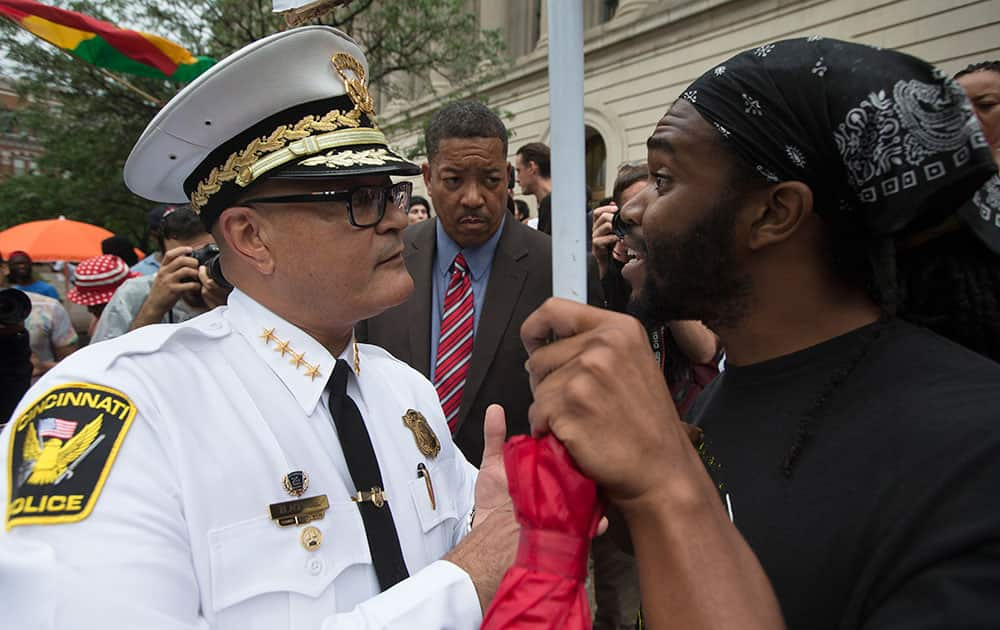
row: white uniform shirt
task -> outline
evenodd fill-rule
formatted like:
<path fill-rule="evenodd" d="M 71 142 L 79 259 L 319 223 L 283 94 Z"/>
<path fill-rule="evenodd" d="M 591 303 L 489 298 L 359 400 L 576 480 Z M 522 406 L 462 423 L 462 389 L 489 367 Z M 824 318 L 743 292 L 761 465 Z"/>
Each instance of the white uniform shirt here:
<path fill-rule="evenodd" d="M 417 372 L 379 348 L 360 344 L 360 375 L 349 377 L 348 392 L 362 412 L 376 453 L 410 578 L 380 594 L 360 513 L 349 497 L 355 493 L 327 406 L 326 384 L 336 360 L 316 341 L 236 289 L 225 306 L 181 325 L 147 327 L 76 353 L 50 372 L 24 397 L 14 419 L 51 388 L 63 383 L 84 382 L 114 388 L 132 400 L 137 411 L 90 516 L 74 523 L 20 524 L 0 534 L 0 589 L 16 597 L 4 597 L 3 618 L 14 627 L 279 629 L 284 628 L 478 628 L 482 615 L 475 589 L 467 573 L 440 558 L 464 536 L 466 519 L 472 507 L 476 470 L 453 445 L 433 386 Z M 309 486 L 302 498 L 325 494 L 331 504 L 323 519 L 309 523 L 323 532 L 322 546 L 310 552 L 299 540 L 304 526 L 279 527 L 269 516 L 269 504 L 293 499 L 282 486 L 283 475 L 298 469 L 309 475 Z M 442 444 L 437 457 L 424 456 L 402 418 L 410 408 L 421 412 Z M 429 470 L 437 505 L 432 507 L 425 480 L 416 476 L 419 462 Z M 341 358 L 354 365 L 350 345 Z M 12 441 L 13 421 L 2 437 Z M 292 352 L 305 354 L 297 367 Z M 264 341 L 270 328 L 275 339 Z"/>

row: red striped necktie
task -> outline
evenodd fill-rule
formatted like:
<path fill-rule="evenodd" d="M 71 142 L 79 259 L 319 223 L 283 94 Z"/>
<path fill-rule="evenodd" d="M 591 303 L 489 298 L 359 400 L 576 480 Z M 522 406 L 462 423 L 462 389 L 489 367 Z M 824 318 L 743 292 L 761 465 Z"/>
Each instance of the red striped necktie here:
<path fill-rule="evenodd" d="M 474 331 L 474 298 L 467 264 L 462 253 L 457 254 L 451 267 L 451 277 L 445 295 L 435 365 L 435 386 L 449 427 L 454 434 L 473 345 Z"/>

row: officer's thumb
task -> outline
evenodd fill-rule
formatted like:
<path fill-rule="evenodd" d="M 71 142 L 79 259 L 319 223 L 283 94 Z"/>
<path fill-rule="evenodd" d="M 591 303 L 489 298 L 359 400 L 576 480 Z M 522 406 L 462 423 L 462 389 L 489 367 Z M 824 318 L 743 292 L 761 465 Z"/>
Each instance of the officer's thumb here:
<path fill-rule="evenodd" d="M 484 442 L 483 461 L 486 462 L 488 457 L 502 457 L 503 453 L 503 446 L 506 435 L 506 427 L 505 412 L 502 406 L 495 404 L 491 404 L 486 411 L 484 421 Z"/>

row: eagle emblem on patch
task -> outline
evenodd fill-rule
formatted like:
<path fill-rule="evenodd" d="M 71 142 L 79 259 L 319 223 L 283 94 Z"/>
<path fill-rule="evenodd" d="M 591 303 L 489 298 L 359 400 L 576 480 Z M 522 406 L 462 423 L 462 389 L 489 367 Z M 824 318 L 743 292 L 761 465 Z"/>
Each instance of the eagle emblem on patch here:
<path fill-rule="evenodd" d="M 16 525 L 72 522 L 84 519 L 92 511 L 124 437 L 136 413 L 135 405 L 119 391 L 91 384 L 73 383 L 58 386 L 43 394 L 15 420 L 8 449 L 8 498 L 5 523 L 7 530 Z"/>
<path fill-rule="evenodd" d="M 440 451 L 441 447 L 440 441 L 429 425 L 425 417 L 418 411 L 409 408 L 406 413 L 402 418 L 404 425 L 412 431 L 418 448 L 423 455 L 430 458 L 435 458 Z"/>

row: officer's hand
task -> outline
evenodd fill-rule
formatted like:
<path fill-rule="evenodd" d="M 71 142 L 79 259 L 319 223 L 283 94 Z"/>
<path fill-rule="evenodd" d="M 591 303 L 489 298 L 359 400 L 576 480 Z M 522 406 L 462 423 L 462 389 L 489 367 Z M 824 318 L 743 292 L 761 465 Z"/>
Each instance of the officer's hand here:
<path fill-rule="evenodd" d="M 169 250 L 164 253 L 160 268 L 157 272 L 148 297 L 146 303 L 162 315 L 171 310 L 183 293 L 200 290 L 199 283 L 198 260 L 188 255 L 194 250 L 186 245 Z"/>
<path fill-rule="evenodd" d="M 476 513 L 473 526 L 477 527 L 487 519 L 492 512 L 510 501 L 506 472 L 503 456 L 503 446 L 506 435 L 505 413 L 502 406 L 494 404 L 488 407 L 484 419 L 484 448 L 482 462 L 475 489 L 475 499 Z"/>
<path fill-rule="evenodd" d="M 477 525 L 452 551 L 445 555 L 443 559 L 449 561 L 463 569 L 470 577 L 476 589 L 482 609 L 485 612 L 496 593 L 503 575 L 514 562 L 520 533 L 520 528 L 515 519 L 512 502 L 508 502 L 493 511 L 490 518 Z"/>
<path fill-rule="evenodd" d="M 528 413 L 534 435 L 552 432 L 565 445 L 583 472 L 595 480 L 616 505 L 657 496 L 665 482 L 704 474 L 704 469 L 680 421 L 659 368 L 652 354 L 646 333 L 638 321 L 629 316 L 554 298 L 545 302 L 521 327 L 521 336 L 530 357 L 526 365 L 535 397 Z M 695 486 L 701 487 L 703 480 L 699 477 Z"/>
<path fill-rule="evenodd" d="M 208 273 L 206 267 L 203 265 L 198 268 L 198 277 L 200 281 L 201 291 L 201 296 L 204 303 L 209 310 L 226 303 L 229 294 L 232 289 L 227 289 L 215 282 Z"/>
<path fill-rule="evenodd" d="M 612 228 L 612 222 L 614 214 L 618 209 L 616 204 L 612 203 L 608 205 L 595 208 L 593 215 L 592 240 L 592 253 L 597 261 L 599 274 L 602 279 L 607 272 L 611 251 L 620 240 L 614 234 Z"/>

